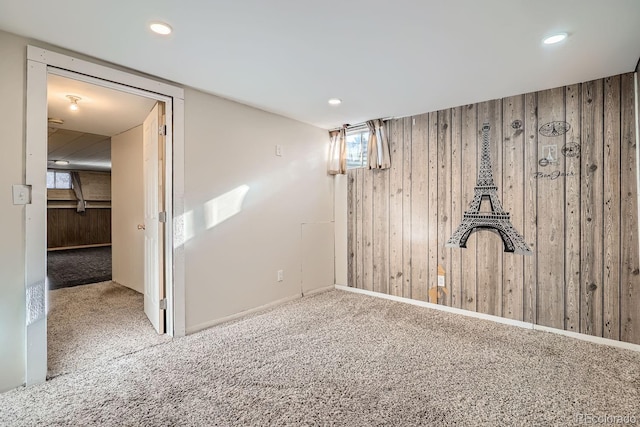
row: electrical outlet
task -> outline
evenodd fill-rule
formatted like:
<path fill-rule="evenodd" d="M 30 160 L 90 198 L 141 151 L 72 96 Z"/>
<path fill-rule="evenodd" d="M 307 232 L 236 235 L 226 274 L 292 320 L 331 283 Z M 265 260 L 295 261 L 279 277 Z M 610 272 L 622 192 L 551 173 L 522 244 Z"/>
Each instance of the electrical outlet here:
<path fill-rule="evenodd" d="M 283 150 L 282 145 L 276 145 L 275 150 L 276 157 L 277 156 L 282 156 L 283 154 Z"/>
<path fill-rule="evenodd" d="M 284 274 L 283 270 L 278 270 L 277 273 L 277 280 L 278 282 L 282 282 L 284 279 Z"/>
<path fill-rule="evenodd" d="M 440 287 L 444 287 L 445 285 L 445 275 L 446 273 L 444 269 L 441 265 L 438 265 L 437 272 L 437 286 Z"/>

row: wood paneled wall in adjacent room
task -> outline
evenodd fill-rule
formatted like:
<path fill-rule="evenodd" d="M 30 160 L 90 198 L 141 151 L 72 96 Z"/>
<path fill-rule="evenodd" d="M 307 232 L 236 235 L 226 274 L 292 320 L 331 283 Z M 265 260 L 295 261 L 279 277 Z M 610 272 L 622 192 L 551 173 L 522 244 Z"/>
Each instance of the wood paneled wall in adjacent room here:
<path fill-rule="evenodd" d="M 78 214 L 75 209 L 63 208 L 52 208 L 47 210 L 47 248 L 59 248 L 103 244 L 107 244 L 111 243 L 111 208 L 92 208 L 88 209 L 82 214 Z"/>
<path fill-rule="evenodd" d="M 421 300 L 577 332 L 640 344 L 640 269 L 638 235 L 634 77 L 631 73 L 588 82 L 393 120 L 388 123 L 392 167 L 388 170 L 348 170 L 348 286 Z M 511 215 L 511 221 L 533 250 L 533 257 L 504 253 L 500 237 L 484 230 L 471 235 L 464 250 L 443 246 L 460 222 L 474 194 L 482 125 L 489 122 L 493 172 L 503 206 Z M 568 131 L 545 137 L 539 128 L 551 122 L 568 122 Z M 439 266 L 445 273 L 445 287 L 437 287 Z"/>
<path fill-rule="evenodd" d="M 48 200 L 47 219 L 47 245 L 48 249 L 107 244 L 111 243 L 111 172 L 79 171 L 83 192 L 87 207 L 85 213 L 79 214 L 76 210 L 77 199 L 73 190 L 49 189 L 47 196 Z"/>

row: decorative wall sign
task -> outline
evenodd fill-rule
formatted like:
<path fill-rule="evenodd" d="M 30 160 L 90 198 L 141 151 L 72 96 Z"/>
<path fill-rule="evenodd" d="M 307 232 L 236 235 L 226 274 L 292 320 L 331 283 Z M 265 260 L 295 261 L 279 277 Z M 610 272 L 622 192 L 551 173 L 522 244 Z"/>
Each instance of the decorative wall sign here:
<path fill-rule="evenodd" d="M 497 194 L 497 188 L 493 179 L 489 143 L 489 134 L 490 126 L 485 122 L 482 128 L 483 138 L 481 153 L 481 162 L 478 172 L 477 183 L 474 190 L 474 197 L 469 206 L 468 210 L 464 212 L 462 222 L 446 243 L 446 247 L 456 247 L 465 248 L 468 238 L 473 232 L 485 229 L 497 233 L 502 239 L 505 252 L 512 252 L 525 255 L 531 255 L 532 251 L 521 236 L 515 229 L 511 223 L 509 213 L 504 211 Z M 490 200 L 491 212 L 481 212 L 480 208 L 483 200 Z"/>
<path fill-rule="evenodd" d="M 516 130 L 521 129 L 522 127 L 522 121 L 520 120 L 515 120 L 511 123 L 511 127 Z"/>
<path fill-rule="evenodd" d="M 563 172 L 559 170 L 554 170 L 556 171 L 546 172 L 537 172 L 532 175 L 536 179 L 544 179 L 555 180 L 561 177 L 566 177 L 575 176 L 575 171 Z"/>
<path fill-rule="evenodd" d="M 566 144 L 561 150 L 562 154 L 567 157 L 579 157 L 580 155 L 580 144 L 579 144 L 575 142 L 573 142 Z"/>
<path fill-rule="evenodd" d="M 554 164 L 558 162 L 558 160 L 557 145 L 547 145 L 542 147 L 543 154 L 545 159 L 548 161 L 548 164 Z"/>
<path fill-rule="evenodd" d="M 571 127 L 569 123 L 564 121 L 553 121 L 542 125 L 539 129 L 539 133 L 544 136 L 549 137 L 561 136 L 567 132 Z"/>
<path fill-rule="evenodd" d="M 547 158 L 541 158 L 538 163 L 540 167 L 545 167 L 549 165 L 549 162 Z"/>

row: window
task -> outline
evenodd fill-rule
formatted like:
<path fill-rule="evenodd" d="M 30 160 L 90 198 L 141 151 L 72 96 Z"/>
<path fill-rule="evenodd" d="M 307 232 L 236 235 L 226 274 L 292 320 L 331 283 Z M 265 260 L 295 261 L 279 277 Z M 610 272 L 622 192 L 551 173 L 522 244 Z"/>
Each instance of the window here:
<path fill-rule="evenodd" d="M 347 131 L 346 139 L 347 161 L 347 169 L 360 168 L 364 168 L 368 165 L 367 160 L 368 148 L 369 132 L 367 128 L 362 130 Z"/>
<path fill-rule="evenodd" d="M 72 189 L 72 184 L 71 179 L 70 172 L 56 171 L 47 171 L 47 189 Z"/>

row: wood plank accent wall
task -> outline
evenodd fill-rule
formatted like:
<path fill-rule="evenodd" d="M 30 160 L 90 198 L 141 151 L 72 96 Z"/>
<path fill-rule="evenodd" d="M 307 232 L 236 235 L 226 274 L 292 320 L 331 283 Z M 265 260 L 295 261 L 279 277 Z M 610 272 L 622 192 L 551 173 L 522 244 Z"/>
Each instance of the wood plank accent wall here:
<path fill-rule="evenodd" d="M 640 344 L 640 267 L 638 239 L 635 114 L 633 73 L 389 121 L 391 168 L 387 170 L 348 170 L 348 286 L 431 302 L 577 332 Z M 444 246 L 471 201 L 476 180 L 482 123 L 490 123 L 493 175 L 504 207 L 511 215 L 512 223 L 533 249 L 533 257 L 504 253 L 500 237 L 484 230 L 470 235 L 466 249 L 451 249 Z M 545 136 L 538 130 L 549 122 L 567 122 L 571 128 L 557 136 Z M 445 271 L 445 287 L 437 287 L 439 266 Z M 551 163 L 545 166 L 539 159 L 548 158 L 551 149 Z"/>

